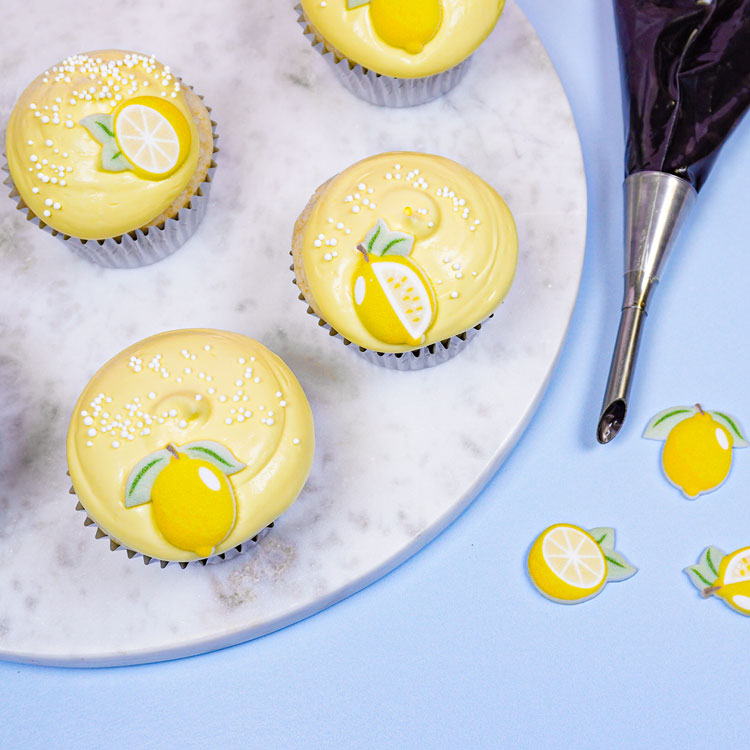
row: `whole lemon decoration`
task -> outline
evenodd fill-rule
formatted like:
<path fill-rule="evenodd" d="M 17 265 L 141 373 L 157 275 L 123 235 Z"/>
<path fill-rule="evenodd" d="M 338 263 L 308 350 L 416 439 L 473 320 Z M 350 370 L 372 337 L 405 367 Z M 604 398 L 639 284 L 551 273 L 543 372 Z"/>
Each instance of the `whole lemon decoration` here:
<path fill-rule="evenodd" d="M 669 480 L 680 489 L 687 498 L 695 498 L 700 494 L 714 490 L 724 482 L 728 475 L 732 464 L 732 449 L 747 445 L 736 419 L 722 412 L 707 412 L 697 403 L 694 407 L 673 407 L 658 414 L 651 421 L 644 434 L 645 438 L 665 440 L 662 456 L 663 469 Z"/>
<path fill-rule="evenodd" d="M 711 546 L 705 549 L 696 565 L 690 566 L 684 570 L 692 582 L 700 591 L 704 599 L 715 595 L 734 610 L 746 616 L 750 616 L 750 547 L 742 548 L 728 555 L 715 547 Z"/>
<path fill-rule="evenodd" d="M 177 454 L 160 473 L 154 483 L 151 494 L 155 522 L 166 540 L 178 548 L 192 551 L 201 557 L 209 556 L 214 547 L 224 540 L 233 528 L 235 517 L 235 498 L 226 476 L 207 461 Z"/>
<path fill-rule="evenodd" d="M 404 50 L 412 54 L 418 54 L 436 34 L 442 22 L 442 5 L 440 0 L 370 0 L 370 17 L 375 31 L 387 44 Z"/>
<path fill-rule="evenodd" d="M 582 602 L 597 595 L 608 581 L 624 580 L 635 574 L 636 570 L 614 549 L 615 533 L 612 528 L 598 528 L 587 531 L 572 524 L 557 524 L 548 528 L 537 537 L 529 552 L 527 563 L 529 576 L 535 586 L 544 596 L 558 603 L 573 604 Z"/>
<path fill-rule="evenodd" d="M 246 468 L 223 445 L 210 441 L 199 441 L 182 446 L 179 450 L 173 445 L 148 455 L 132 469 L 126 483 L 125 506 L 130 508 L 152 502 L 154 523 L 166 540 L 177 548 L 191 552 L 202 558 L 210 556 L 215 548 L 228 537 L 234 527 L 236 519 L 236 501 L 229 476 Z"/>

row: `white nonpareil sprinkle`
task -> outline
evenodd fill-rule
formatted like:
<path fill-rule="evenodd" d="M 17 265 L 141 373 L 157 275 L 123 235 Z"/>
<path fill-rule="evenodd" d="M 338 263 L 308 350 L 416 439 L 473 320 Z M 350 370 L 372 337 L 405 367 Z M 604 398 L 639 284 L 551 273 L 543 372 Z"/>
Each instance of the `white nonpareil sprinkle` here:
<path fill-rule="evenodd" d="M 453 291 L 450 293 L 450 297 L 453 299 L 455 299 L 459 297 L 459 293 L 455 291 Z"/>
<path fill-rule="evenodd" d="M 300 440 L 299 438 L 294 438 L 292 442 L 293 442 L 294 445 L 299 445 L 301 441 Z"/>

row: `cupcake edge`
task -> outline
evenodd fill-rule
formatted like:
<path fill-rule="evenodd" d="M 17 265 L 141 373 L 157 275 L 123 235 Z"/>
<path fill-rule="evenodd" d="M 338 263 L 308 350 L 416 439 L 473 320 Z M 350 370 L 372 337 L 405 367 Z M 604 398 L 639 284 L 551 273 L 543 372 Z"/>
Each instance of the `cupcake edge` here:
<path fill-rule="evenodd" d="M 329 62 L 342 83 L 351 93 L 368 102 L 377 106 L 408 107 L 427 103 L 447 93 L 459 83 L 464 76 L 470 63 L 471 56 L 445 71 L 430 76 L 413 78 L 397 78 L 378 73 L 351 60 L 332 47 L 316 29 L 306 15 L 302 7 L 300 3 L 294 7 L 304 35 L 310 42 L 313 48 Z"/>
<path fill-rule="evenodd" d="M 96 526 L 95 539 L 108 538 L 110 551 L 122 550 L 127 553 L 128 559 L 142 558 L 145 565 L 157 563 L 163 568 L 172 565 L 177 565 L 182 569 L 195 565 L 205 566 L 209 564 L 218 564 L 226 560 L 230 560 L 246 553 L 257 545 L 275 525 L 275 520 L 259 531 L 251 538 L 221 553 L 198 559 L 187 561 L 164 560 L 159 558 L 146 555 L 120 542 L 97 523 L 88 513 L 78 497 L 72 482 L 68 493 L 77 497 L 77 502 L 74 510 L 84 513 L 85 517 L 83 526 Z M 66 472 L 69 479 L 70 473 Z"/>
<path fill-rule="evenodd" d="M 9 196 L 17 203 L 16 208 L 26 214 L 27 220 L 63 242 L 73 253 L 87 261 L 106 268 L 137 268 L 153 264 L 171 255 L 194 234 L 205 215 L 212 181 L 216 168 L 216 155 L 219 151 L 218 146 L 217 123 L 211 118 L 212 147 L 209 168 L 193 194 L 176 214 L 157 224 L 137 229 L 122 235 L 102 240 L 85 240 L 62 233 L 48 225 L 29 208 L 23 200 L 12 178 L 6 154 L 3 152 L 3 163 L 0 169 L 8 173 L 8 177 L 2 182 L 10 188 Z M 212 108 L 204 103 L 210 119 Z M 205 97 L 195 94 L 201 101 Z"/>
<path fill-rule="evenodd" d="M 494 315 L 494 311 L 473 327 L 427 346 L 400 352 L 382 352 L 361 346 L 343 336 L 325 320 L 316 306 L 304 272 L 302 246 L 305 224 L 310 214 L 327 187 L 338 175 L 334 175 L 318 187 L 295 222 L 292 239 L 292 249 L 289 253 L 293 260 L 289 270 L 293 273 L 292 283 L 299 289 L 298 299 L 307 304 L 307 313 L 316 318 L 320 327 L 326 329 L 331 337 L 339 338 L 345 346 L 354 346 L 359 355 L 373 364 L 386 368 L 403 371 L 412 371 L 424 369 L 446 362 L 461 352 Z"/>

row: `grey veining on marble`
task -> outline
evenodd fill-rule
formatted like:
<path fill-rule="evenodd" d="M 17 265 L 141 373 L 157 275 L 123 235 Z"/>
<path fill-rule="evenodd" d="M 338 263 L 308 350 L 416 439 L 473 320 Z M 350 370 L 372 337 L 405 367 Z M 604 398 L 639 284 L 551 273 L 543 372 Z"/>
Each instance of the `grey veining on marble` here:
<path fill-rule="evenodd" d="M 50 236 L 30 225 L 4 194 L 0 200 L 0 570 L 0 658 L 77 666 L 134 663 L 178 657 L 240 642 L 308 616 L 372 582 L 424 546 L 468 505 L 512 448 L 533 413 L 552 372 L 574 306 L 583 260 L 586 218 L 585 180 L 577 134 L 565 95 L 543 47 L 517 6 L 511 1 L 497 28 L 475 56 L 464 81 L 446 97 L 414 110 L 378 109 L 351 96 L 301 34 L 290 1 L 194 4 L 140 0 L 114 3 L 105 14 L 93 0 L 35 0 L 5 9 L 0 38 L 0 121 L 5 122 L 17 95 L 40 70 L 71 53 L 112 46 L 154 53 L 206 97 L 219 124 L 221 154 L 207 214 L 197 234 L 173 256 L 154 266 L 136 270 L 108 270 L 85 263 Z M 185 327 L 227 328 L 258 338 L 287 361 L 307 391 L 316 419 L 317 449 L 311 478 L 299 499 L 253 552 L 219 566 L 162 569 L 126 559 L 83 525 L 65 475 L 65 436 L 72 406 L 87 380 L 102 363 L 132 342 L 160 331 Z M 521 251 L 517 281 L 497 315 L 458 358 L 430 370 L 401 373 L 374 367 L 317 328 L 291 283 L 288 251 L 293 222 L 314 189 L 335 172 L 374 152 L 413 149 L 439 153 L 466 164 L 495 186 L 508 202 L 518 223 Z"/>

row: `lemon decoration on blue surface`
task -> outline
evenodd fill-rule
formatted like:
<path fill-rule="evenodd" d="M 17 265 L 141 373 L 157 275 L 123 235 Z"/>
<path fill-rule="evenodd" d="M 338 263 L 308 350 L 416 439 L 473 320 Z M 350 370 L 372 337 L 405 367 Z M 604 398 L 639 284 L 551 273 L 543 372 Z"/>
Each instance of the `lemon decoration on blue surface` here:
<path fill-rule="evenodd" d="M 704 598 L 717 595 L 725 604 L 743 615 L 750 616 L 750 547 L 745 547 L 727 555 L 717 548 L 709 545 L 702 553 L 697 564 L 684 569 L 690 580 L 699 590 Z"/>
<path fill-rule="evenodd" d="M 732 465 L 732 449 L 747 447 L 747 442 L 737 419 L 723 412 L 704 410 L 699 403 L 693 406 L 676 406 L 664 410 L 651 419 L 644 433 L 643 438 L 665 441 L 662 456 L 662 466 L 669 481 L 681 490 L 688 499 L 695 499 L 698 495 L 714 490 L 726 480 Z"/>
<path fill-rule="evenodd" d="M 527 561 L 527 567 L 530 579 L 541 594 L 553 601 L 564 604 L 577 604 L 598 595 L 607 582 L 627 580 L 638 571 L 621 554 L 615 551 L 615 532 L 613 528 L 601 527 L 587 531 L 575 525 L 562 523 L 548 528 L 538 536 L 530 550 Z"/>
<path fill-rule="evenodd" d="M 217 545 L 226 539 L 234 527 L 236 519 L 236 502 L 229 476 L 246 468 L 223 445 L 212 441 L 197 441 L 177 448 L 171 444 L 166 448 L 149 454 L 132 469 L 127 479 L 125 493 L 125 506 L 129 508 L 152 502 L 154 523 L 166 540 L 177 548 L 193 552 L 201 557 L 209 557 Z"/>
<path fill-rule="evenodd" d="M 368 4 L 372 24 L 375 31 L 382 40 L 391 46 L 402 49 L 411 54 L 419 54 L 428 42 L 434 38 L 442 22 L 442 0 L 346 0 L 349 10 Z"/>

